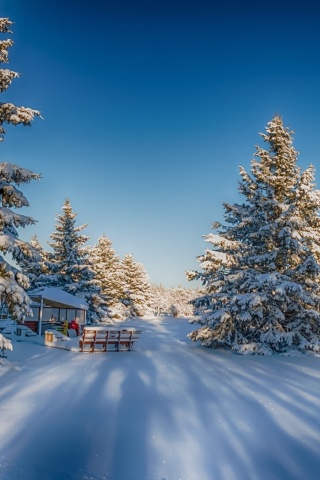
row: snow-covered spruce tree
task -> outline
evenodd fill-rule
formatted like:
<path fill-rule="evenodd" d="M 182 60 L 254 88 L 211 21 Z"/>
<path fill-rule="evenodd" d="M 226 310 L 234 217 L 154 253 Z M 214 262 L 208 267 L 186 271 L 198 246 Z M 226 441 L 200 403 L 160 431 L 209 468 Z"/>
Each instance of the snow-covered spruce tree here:
<path fill-rule="evenodd" d="M 71 294 L 84 298 L 89 305 L 88 316 L 89 321 L 102 319 L 107 314 L 104 308 L 104 303 L 100 296 L 100 289 L 95 279 L 95 275 L 89 258 L 88 249 L 83 245 L 88 241 L 89 237 L 79 234 L 87 225 L 75 226 L 75 219 L 77 215 L 73 210 L 69 199 L 67 199 L 62 208 L 63 214 L 57 215 L 56 231 L 50 235 L 52 241 L 48 242 L 54 252 L 48 254 L 48 285 L 59 287 Z"/>
<path fill-rule="evenodd" d="M 320 303 L 319 275 L 320 247 L 320 192 L 315 189 L 313 166 L 301 173 L 297 165 L 297 153 L 292 144 L 292 132 L 285 128 L 280 117 L 276 116 L 268 124 L 263 139 L 268 145 L 268 151 L 258 146 L 251 164 L 251 174 L 240 168 L 241 181 L 239 189 L 246 199 L 244 204 L 224 204 L 226 227 L 217 223 L 212 226 L 218 233 L 206 236 L 206 242 L 213 244 L 213 249 L 207 249 L 199 259 L 202 272 L 188 272 L 188 279 L 201 279 L 206 288 L 206 294 L 196 299 L 194 303 L 200 316 L 197 321 L 202 326 L 190 335 L 192 340 L 201 342 L 203 346 L 232 348 L 241 353 L 269 354 L 294 349 L 320 351 L 320 319 L 319 309 Z"/>
<path fill-rule="evenodd" d="M 104 235 L 98 238 L 98 243 L 90 249 L 90 258 L 92 263 L 92 267 L 95 273 L 95 277 L 101 288 L 101 292 L 109 302 L 107 303 L 111 306 L 118 302 L 123 296 L 123 290 L 124 274 L 123 276 L 121 261 L 119 257 L 112 246 L 111 240 Z"/>
<path fill-rule="evenodd" d="M 119 257 L 112 246 L 112 241 L 103 234 L 98 240 L 98 243 L 89 249 L 89 253 L 93 271 L 95 272 L 95 279 L 100 288 L 102 296 L 108 307 L 108 312 L 109 316 L 117 318 L 123 318 L 125 311 L 122 301 L 124 294 L 124 275 L 121 261 Z"/>
<path fill-rule="evenodd" d="M 144 267 L 141 263 L 135 262 L 132 254 L 126 254 L 122 262 L 125 279 L 124 302 L 128 309 L 128 316 L 143 316 L 150 312 L 151 312 L 151 291 L 148 276 L 145 271 Z"/>
<path fill-rule="evenodd" d="M 36 234 L 34 234 L 29 243 L 36 254 L 37 255 L 29 256 L 22 255 L 18 262 L 20 268 L 22 273 L 28 277 L 29 283 L 29 287 L 26 291 L 30 292 L 35 289 L 41 288 L 50 284 L 50 279 L 48 275 L 49 271 L 48 260 L 48 254 L 40 243 Z"/>
<path fill-rule="evenodd" d="M 17 228 L 36 223 L 33 218 L 15 213 L 11 208 L 19 208 L 29 206 L 28 200 L 17 187 L 21 184 L 28 183 L 32 180 L 39 179 L 39 175 L 13 164 L 2 162 L 0 166 L 0 251 L 4 254 L 11 254 L 13 260 L 18 262 L 22 255 L 29 256 L 35 254 L 29 244 L 19 239 Z M 26 314 L 30 314 L 29 306 L 30 300 L 25 291 L 28 286 L 28 280 L 24 275 L 8 263 L 4 257 L 0 254 L 0 300 L 14 319 L 23 320 Z M 4 140 L 5 132 L 4 124 L 30 126 L 35 116 L 40 116 L 39 112 L 30 108 L 20 107 L 8 102 L 0 102 L 0 141 Z M 0 92 L 5 92 L 15 78 L 19 77 L 18 73 L 11 70 L 0 68 Z M 13 44 L 12 40 L 8 39 L 0 41 L 0 63 L 8 63 L 8 50 Z M 0 33 L 11 33 L 10 29 L 12 22 L 7 18 L 0 18 Z"/>

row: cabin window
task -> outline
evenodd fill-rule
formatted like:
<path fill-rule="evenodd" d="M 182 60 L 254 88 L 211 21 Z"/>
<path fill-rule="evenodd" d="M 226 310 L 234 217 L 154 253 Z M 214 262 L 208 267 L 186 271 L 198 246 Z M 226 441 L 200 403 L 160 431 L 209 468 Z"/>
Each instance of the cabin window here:
<path fill-rule="evenodd" d="M 67 319 L 70 324 L 71 321 L 76 319 L 76 310 L 74 309 L 67 309 Z"/>
<path fill-rule="evenodd" d="M 85 323 L 85 311 L 81 310 L 77 310 L 76 315 L 76 321 L 78 324 L 82 324 Z"/>
<path fill-rule="evenodd" d="M 58 308 L 46 307 L 43 309 L 42 321 L 45 322 L 58 322 L 59 320 L 59 310 Z"/>
<path fill-rule="evenodd" d="M 63 308 L 60 309 L 60 314 L 59 321 L 62 323 L 66 321 L 67 321 L 67 309 Z"/>

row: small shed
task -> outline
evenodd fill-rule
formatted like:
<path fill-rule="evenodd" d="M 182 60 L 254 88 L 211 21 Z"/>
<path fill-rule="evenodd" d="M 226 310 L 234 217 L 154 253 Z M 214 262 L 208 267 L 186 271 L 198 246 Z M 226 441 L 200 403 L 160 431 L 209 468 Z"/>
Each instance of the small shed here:
<path fill-rule="evenodd" d="M 66 322 L 69 324 L 74 321 L 79 327 L 80 332 L 86 323 L 86 314 L 88 309 L 88 305 L 85 300 L 55 287 L 45 287 L 31 292 L 28 294 L 32 301 L 31 306 L 33 313 L 33 317 L 27 317 L 24 322 L 29 328 L 40 335 L 43 335 L 46 329 L 61 325 Z"/>

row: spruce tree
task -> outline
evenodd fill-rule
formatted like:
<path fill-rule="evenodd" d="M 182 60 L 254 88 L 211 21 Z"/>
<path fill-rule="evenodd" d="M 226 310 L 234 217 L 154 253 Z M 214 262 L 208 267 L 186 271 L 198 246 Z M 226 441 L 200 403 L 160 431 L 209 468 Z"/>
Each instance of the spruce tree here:
<path fill-rule="evenodd" d="M 48 267 L 48 254 L 40 243 L 36 234 L 34 234 L 29 243 L 35 253 L 33 256 L 24 256 L 24 255 L 20 258 L 18 263 L 22 273 L 28 277 L 29 284 L 28 293 L 35 289 L 45 286 L 50 283 L 48 277 L 49 268 Z"/>
<path fill-rule="evenodd" d="M 123 303 L 124 289 L 124 275 L 122 267 L 122 262 L 112 246 L 112 241 L 103 234 L 98 240 L 98 243 L 92 247 L 88 249 L 93 270 L 95 274 L 95 279 L 100 289 L 100 295 L 104 302 L 110 318 L 122 319 L 125 315 L 125 308 Z"/>
<path fill-rule="evenodd" d="M 14 164 L 0 162 L 0 251 L 4 254 L 11 254 L 14 261 L 18 262 L 24 256 L 31 256 L 35 254 L 29 244 L 19 239 L 17 227 L 25 227 L 35 223 L 34 218 L 15 213 L 11 208 L 19 208 L 29 206 L 28 200 L 17 187 L 21 184 L 28 183 L 32 180 L 40 179 L 40 175 Z M 22 321 L 26 315 L 31 313 L 29 308 L 30 300 L 25 290 L 28 286 L 28 278 L 7 262 L 8 261 L 0 254 L 0 299 L 1 303 L 13 317 Z M 4 140 L 6 132 L 4 125 L 20 125 L 30 126 L 35 116 L 40 116 L 39 111 L 24 107 L 19 107 L 9 102 L 0 102 L 0 141 Z M 15 78 L 19 77 L 18 73 L 11 70 L 0 68 L 0 92 L 5 92 Z M 9 63 L 8 50 L 14 43 L 11 39 L 0 41 L 0 63 Z M 12 33 L 10 29 L 12 22 L 7 18 L 0 18 L 0 33 Z"/>
<path fill-rule="evenodd" d="M 125 283 L 124 300 L 125 304 L 128 308 L 128 312 L 129 316 L 142 316 L 151 311 L 151 290 L 149 280 L 143 265 L 141 263 L 135 262 L 133 255 L 127 254 L 122 261 L 123 265 L 123 270 L 125 278 Z"/>
<path fill-rule="evenodd" d="M 48 283 L 54 286 L 61 288 L 69 293 L 80 297 L 84 297 L 89 305 L 88 316 L 88 321 L 98 320 L 107 315 L 103 308 L 103 302 L 100 296 L 100 289 L 95 279 L 95 275 L 89 257 L 88 250 L 84 245 L 90 238 L 79 233 L 88 225 L 77 226 L 75 225 L 77 213 L 74 213 L 69 199 L 67 199 L 62 208 L 63 214 L 57 215 L 56 231 L 50 235 L 52 241 L 48 242 L 53 250 L 53 254 L 48 255 L 49 262 Z"/>
<path fill-rule="evenodd" d="M 319 276 L 320 228 L 319 210 L 320 206 L 320 194 L 314 185 L 314 172 L 312 166 L 302 173 L 297 165 L 297 153 L 293 146 L 293 132 L 284 126 L 281 118 L 277 115 L 267 124 L 266 133 L 260 135 L 268 146 L 267 150 L 257 146 L 249 175 L 242 167 L 240 171 L 241 178 L 239 189 L 246 201 L 242 204 L 224 204 L 226 226 L 216 223 L 212 226 L 218 233 L 206 235 L 206 241 L 214 246 L 198 258 L 203 271 L 187 273 L 189 279 L 200 279 L 207 289 L 205 294 L 193 302 L 201 315 L 197 321 L 202 326 L 189 336 L 195 341 L 200 341 L 204 346 L 232 348 L 242 353 L 268 354 L 296 349 L 319 351 L 320 320 L 319 310 L 320 302 Z"/>
<path fill-rule="evenodd" d="M 95 277 L 101 289 L 101 293 L 107 301 L 109 306 L 113 306 L 118 303 L 123 296 L 123 286 L 124 278 L 121 261 L 119 257 L 112 246 L 112 242 L 105 234 L 98 238 L 98 243 L 89 250 L 92 267 L 95 273 Z"/>

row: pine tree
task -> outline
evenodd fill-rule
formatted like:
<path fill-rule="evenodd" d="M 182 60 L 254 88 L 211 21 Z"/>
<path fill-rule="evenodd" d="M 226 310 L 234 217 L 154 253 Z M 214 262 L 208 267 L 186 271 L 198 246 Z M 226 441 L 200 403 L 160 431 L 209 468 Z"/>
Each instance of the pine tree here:
<path fill-rule="evenodd" d="M 212 226 L 218 233 L 206 236 L 206 242 L 213 244 L 213 249 L 207 249 L 199 259 L 203 272 L 188 272 L 188 279 L 201 279 L 206 288 L 206 294 L 196 299 L 194 303 L 201 315 L 197 322 L 203 326 L 190 335 L 194 341 L 199 340 L 204 346 L 232 348 L 242 353 L 252 353 L 267 354 L 295 349 L 304 350 L 319 350 L 320 320 L 319 310 L 320 302 L 319 278 L 320 226 L 319 212 L 320 204 L 320 193 L 314 186 L 314 171 L 312 167 L 301 173 L 297 165 L 297 153 L 293 146 L 293 133 L 283 126 L 282 118 L 275 116 L 261 136 L 269 147 L 268 151 L 257 145 L 255 157 L 251 164 L 251 174 L 240 168 L 241 179 L 239 189 L 246 199 L 244 204 L 224 204 L 226 226 L 216 223 Z"/>
<path fill-rule="evenodd" d="M 107 235 L 103 235 L 98 239 L 98 243 L 90 249 L 90 257 L 96 280 L 101 288 L 101 292 L 106 299 L 109 306 L 114 306 L 123 296 L 123 285 L 124 279 L 121 261 L 119 257 L 112 246 L 112 241 L 105 236 Z"/>
<path fill-rule="evenodd" d="M 17 187 L 21 184 L 28 183 L 32 180 L 40 179 L 40 175 L 14 164 L 4 162 L 0 164 L 0 197 L 1 201 L 0 214 L 0 251 L 4 254 L 10 254 L 17 263 L 22 256 L 33 256 L 34 252 L 28 243 L 23 241 L 18 238 L 17 228 L 34 224 L 35 220 L 31 217 L 17 214 L 11 209 L 29 206 L 28 200 Z M 5 260 L 3 256 L 0 256 L 0 303 L 5 306 L 11 315 L 18 320 L 23 320 L 26 315 L 31 313 L 29 308 L 30 300 L 25 291 L 28 286 L 27 278 Z M 6 132 L 4 125 L 21 125 L 30 126 L 35 116 L 40 116 L 39 111 L 17 106 L 7 102 L 0 102 L 0 141 L 4 140 Z M 0 92 L 5 92 L 15 78 L 19 77 L 18 73 L 10 70 L 0 68 Z M 13 41 L 9 39 L 0 41 L 0 63 L 9 63 L 8 49 L 13 45 Z M 12 22 L 7 18 L 0 18 L 0 33 L 12 33 L 10 29 Z"/>
<path fill-rule="evenodd" d="M 69 199 L 67 199 L 62 208 L 63 214 L 59 214 L 56 219 L 56 231 L 50 235 L 52 241 L 47 243 L 53 248 L 53 254 L 48 255 L 49 262 L 48 265 L 49 269 L 48 276 L 49 283 L 79 297 L 84 297 L 89 305 L 88 316 L 89 321 L 97 320 L 107 315 L 103 307 L 104 305 L 100 295 L 100 289 L 95 279 L 95 275 L 89 257 L 88 250 L 84 245 L 90 238 L 79 233 L 88 225 L 75 226 L 76 213 L 74 213 Z"/>
<path fill-rule="evenodd" d="M 95 272 L 95 279 L 100 289 L 101 296 L 103 299 L 107 307 L 109 317 L 121 319 L 125 316 L 125 308 L 123 303 L 124 289 L 124 274 L 122 268 L 122 262 L 112 246 L 112 241 L 103 234 L 98 240 L 98 243 L 89 249 L 89 253 L 93 271 Z"/>
<path fill-rule="evenodd" d="M 142 316 L 151 311 L 151 291 L 148 277 L 142 264 L 134 261 L 133 255 L 127 254 L 123 260 L 123 269 L 125 277 L 125 286 L 124 301 L 128 308 L 128 312 L 130 316 Z"/>
<path fill-rule="evenodd" d="M 41 287 L 45 286 L 50 283 L 48 277 L 49 268 L 48 267 L 48 254 L 40 243 L 36 234 L 34 234 L 29 243 L 33 250 L 35 252 L 33 256 L 24 256 L 24 255 L 20 258 L 18 263 L 22 273 L 28 277 L 29 285 L 28 292 Z"/>

